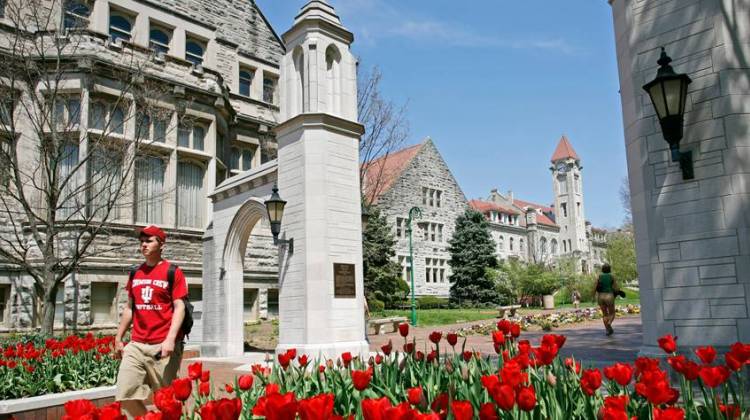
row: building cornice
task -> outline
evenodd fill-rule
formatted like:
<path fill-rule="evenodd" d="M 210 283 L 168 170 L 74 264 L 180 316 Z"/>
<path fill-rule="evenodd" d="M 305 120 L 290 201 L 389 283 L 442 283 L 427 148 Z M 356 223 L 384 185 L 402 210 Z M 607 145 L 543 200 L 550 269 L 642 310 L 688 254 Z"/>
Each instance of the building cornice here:
<path fill-rule="evenodd" d="M 365 129 L 363 125 L 352 121 L 328 114 L 322 113 L 304 113 L 296 116 L 276 126 L 273 130 L 278 138 L 288 133 L 304 128 L 321 128 L 342 133 L 349 136 L 358 138 L 365 133 Z"/>

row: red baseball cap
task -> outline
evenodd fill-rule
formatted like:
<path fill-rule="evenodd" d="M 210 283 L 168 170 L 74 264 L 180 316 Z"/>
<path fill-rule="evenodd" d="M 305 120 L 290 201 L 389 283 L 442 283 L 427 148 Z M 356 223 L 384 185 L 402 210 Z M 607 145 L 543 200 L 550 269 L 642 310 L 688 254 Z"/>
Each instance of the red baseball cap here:
<path fill-rule="evenodd" d="M 162 229 L 155 225 L 150 225 L 145 227 L 140 231 L 139 236 L 143 235 L 148 236 L 156 236 L 162 243 L 166 241 L 166 233 Z"/>

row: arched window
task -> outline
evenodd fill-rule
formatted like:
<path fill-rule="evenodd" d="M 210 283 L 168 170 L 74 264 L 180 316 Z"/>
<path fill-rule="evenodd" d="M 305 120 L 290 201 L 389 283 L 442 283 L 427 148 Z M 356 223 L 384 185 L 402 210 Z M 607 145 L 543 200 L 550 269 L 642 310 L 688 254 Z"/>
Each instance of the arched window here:
<path fill-rule="evenodd" d="M 123 15 L 114 13 L 110 17 L 110 22 L 109 29 L 110 37 L 112 41 L 116 41 L 120 39 L 130 42 L 132 29 L 132 24 L 129 18 Z"/>
<path fill-rule="evenodd" d="M 511 237 L 509 241 L 509 250 L 512 251 L 514 250 L 514 238 Z"/>
<path fill-rule="evenodd" d="M 543 237 L 540 240 L 540 251 L 543 257 L 547 252 L 547 239 Z"/>
<path fill-rule="evenodd" d="M 250 70 L 245 69 L 241 69 L 239 73 L 239 94 L 243 96 L 250 97 L 251 85 L 254 73 Z"/>
<path fill-rule="evenodd" d="M 169 50 L 170 37 L 166 31 L 159 28 L 155 28 L 150 30 L 150 48 L 156 52 L 166 54 Z"/>
<path fill-rule="evenodd" d="M 292 109 L 293 115 L 299 114 L 306 111 L 305 103 L 306 99 L 304 84 L 305 77 L 304 66 L 304 53 L 301 47 L 297 47 L 293 54 L 293 58 L 295 70 L 295 83 L 292 85 L 296 88 L 291 89 L 292 93 L 291 103 L 293 104 Z"/>
<path fill-rule="evenodd" d="M 522 253 L 524 250 L 525 243 L 524 239 L 520 239 L 519 242 L 519 249 Z"/>
<path fill-rule="evenodd" d="M 504 236 L 500 235 L 498 241 L 498 249 L 499 251 L 503 251 L 504 249 Z"/>
<path fill-rule="evenodd" d="M 88 20 L 90 13 L 90 8 L 85 2 L 79 1 L 66 1 L 64 9 L 64 29 L 84 28 L 88 26 Z"/>
<path fill-rule="evenodd" d="M 191 40 L 189 39 L 186 43 L 186 54 L 185 59 L 195 65 L 202 65 L 204 57 L 204 48 L 202 44 L 195 40 Z"/>
<path fill-rule="evenodd" d="M 553 255 L 557 255 L 558 253 L 558 244 L 556 239 L 552 239 L 551 242 L 551 254 Z"/>
<path fill-rule="evenodd" d="M 341 110 L 341 68 L 340 64 L 341 60 L 341 55 L 338 50 L 333 44 L 326 49 L 326 74 L 327 96 L 327 107 L 329 112 L 333 114 L 339 114 Z"/>

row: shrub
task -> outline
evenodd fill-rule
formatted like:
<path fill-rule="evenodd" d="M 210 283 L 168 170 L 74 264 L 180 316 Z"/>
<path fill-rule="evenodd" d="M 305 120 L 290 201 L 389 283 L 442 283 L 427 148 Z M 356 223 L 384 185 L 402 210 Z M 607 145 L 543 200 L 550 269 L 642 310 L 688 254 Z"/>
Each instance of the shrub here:
<path fill-rule="evenodd" d="M 417 299 L 417 307 L 420 309 L 438 309 L 447 308 L 449 305 L 449 300 L 446 298 L 442 298 L 435 296 L 423 296 L 418 298 Z"/>
<path fill-rule="evenodd" d="M 383 301 L 376 299 L 368 299 L 368 306 L 369 310 L 371 313 L 378 312 L 383 312 L 385 308 L 385 304 Z"/>

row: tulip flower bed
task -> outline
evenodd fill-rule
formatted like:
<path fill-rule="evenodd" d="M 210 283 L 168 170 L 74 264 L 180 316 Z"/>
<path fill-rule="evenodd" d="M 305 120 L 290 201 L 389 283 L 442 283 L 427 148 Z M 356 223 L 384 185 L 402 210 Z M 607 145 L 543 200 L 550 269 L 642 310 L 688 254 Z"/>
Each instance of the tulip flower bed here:
<path fill-rule="evenodd" d="M 536 346 L 520 338 L 521 326 L 502 319 L 490 336 L 498 356 L 494 358 L 465 349 L 457 334 L 430 333 L 431 348 L 423 352 L 415 348 L 414 339 L 409 340 L 409 325 L 403 324 L 398 328 L 404 340 L 399 350 L 390 342 L 382 347 L 382 351 L 367 360 L 360 360 L 345 352 L 338 360 L 315 364 L 292 349 L 278 355 L 278 362 L 271 368 L 255 365 L 252 374 L 240 376 L 230 384 L 218 384 L 232 397 L 219 399 L 209 373 L 199 362 L 188 366 L 188 377 L 175 380 L 172 385 L 155 392 L 154 403 L 158 410 L 145 415 L 142 419 L 264 419 L 274 420 L 347 418 L 371 420 L 392 419 L 582 419 L 627 420 L 715 419 L 736 418 L 749 413 L 742 374 L 750 360 L 750 344 L 735 343 L 720 361 L 712 347 L 697 349 L 695 360 L 676 355 L 676 339 L 670 336 L 661 337 L 659 344 L 669 356 L 667 364 L 651 358 L 638 358 L 634 364 L 617 363 L 604 369 L 584 368 L 574 359 L 561 360 L 557 355 L 567 338 L 561 335 L 546 334 Z M 679 373 L 680 384 L 671 384 L 667 368 Z M 81 405 L 72 401 L 71 410 Z"/>
<path fill-rule="evenodd" d="M 72 335 L 59 340 L 50 338 L 43 343 L 28 341 L 6 344 L 0 347 L 0 399 L 4 400 L 42 395 L 74 390 L 83 390 L 100 386 L 111 385 L 115 383 L 119 362 L 113 358 L 114 336 L 95 337 L 90 333 L 83 337 Z"/>

